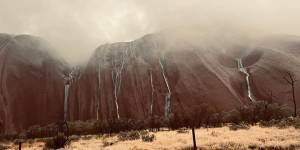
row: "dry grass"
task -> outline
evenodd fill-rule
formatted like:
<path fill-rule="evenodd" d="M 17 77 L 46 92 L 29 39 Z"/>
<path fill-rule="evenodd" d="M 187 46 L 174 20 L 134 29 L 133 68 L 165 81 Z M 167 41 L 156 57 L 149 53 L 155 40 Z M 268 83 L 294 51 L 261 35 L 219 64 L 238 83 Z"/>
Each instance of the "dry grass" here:
<path fill-rule="evenodd" d="M 281 129 L 271 127 L 269 128 L 262 128 L 258 126 L 253 126 L 249 129 L 245 130 L 230 131 L 228 127 L 205 129 L 197 129 L 196 134 L 197 144 L 203 149 L 257 149 L 261 148 L 268 149 L 289 149 L 300 149 L 300 130 L 292 127 Z M 129 150 L 166 149 L 182 149 L 188 147 L 192 145 L 192 141 L 191 132 L 187 133 L 178 133 L 175 131 L 162 131 L 160 132 L 154 133 L 157 139 L 152 142 L 144 142 L 140 139 L 131 141 L 119 141 L 116 135 L 111 137 L 105 136 L 100 137 L 98 136 L 93 136 L 87 139 L 81 138 L 77 141 L 71 143 L 66 149 L 71 150 L 75 149 L 80 150 L 89 149 L 120 150 L 120 149 L 124 150 L 128 149 Z M 42 143 L 35 143 L 37 142 L 31 144 L 27 143 L 24 144 L 24 150 L 42 149 Z"/>

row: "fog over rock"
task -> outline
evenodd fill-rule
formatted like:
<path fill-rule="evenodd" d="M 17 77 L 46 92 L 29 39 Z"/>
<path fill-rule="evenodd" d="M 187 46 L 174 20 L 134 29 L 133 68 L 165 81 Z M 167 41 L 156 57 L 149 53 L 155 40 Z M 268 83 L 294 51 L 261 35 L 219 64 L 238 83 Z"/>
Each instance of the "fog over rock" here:
<path fill-rule="evenodd" d="M 46 44 L 42 42 L 42 40 L 37 37 L 26 35 L 12 35 L 0 34 L 0 94 L 0 119 L 1 131 L 3 128 L 5 133 L 22 130 L 36 124 L 46 124 L 60 120 L 63 109 L 63 90 L 64 84 L 63 80 L 64 70 L 68 70 L 68 65 L 62 60 L 53 57 L 49 52 L 51 52 Z"/>
<path fill-rule="evenodd" d="M 300 38 L 295 36 L 281 36 L 263 37 L 254 40 L 250 38 L 241 42 L 236 43 L 224 40 L 227 44 L 220 49 L 220 45 L 208 41 L 212 39 L 188 40 L 180 34 L 174 34 L 170 31 L 151 34 L 130 42 L 123 42 L 101 45 L 94 52 L 87 65 L 73 69 L 59 57 L 53 51 L 41 38 L 25 35 L 13 35 L 1 34 L 1 49 L 0 53 L 1 77 L 0 107 L 1 123 L 5 133 L 22 130 L 36 124 L 45 124 L 66 119 L 71 121 L 96 119 L 100 120 L 130 118 L 137 119 L 146 119 L 153 115 L 167 118 L 175 114 L 182 117 L 190 117 L 192 113 L 190 108 L 206 105 L 222 110 L 230 110 L 240 106 L 247 105 L 254 101 L 261 100 L 269 100 L 271 91 L 276 98 L 272 101 L 292 106 L 291 96 L 286 90 L 290 87 L 283 79 L 287 72 L 293 73 L 296 78 L 300 78 L 299 63 Z M 187 34 L 186 37 L 194 37 L 194 35 Z M 300 90 L 298 85 L 295 90 Z M 295 96 L 300 96 L 298 91 Z"/>
<path fill-rule="evenodd" d="M 0 0 L 0 33 L 19 34 L 27 34 L 39 36 L 45 39 L 55 47 L 58 54 L 72 64 L 76 65 L 81 64 L 85 64 L 91 56 L 95 48 L 101 44 L 119 42 L 131 41 L 149 33 L 158 32 L 172 28 L 182 28 L 185 26 L 199 26 L 194 30 L 209 31 L 213 33 L 231 30 L 232 32 L 241 31 L 248 35 L 275 34 L 283 34 L 300 35 L 299 7 L 300 3 L 298 0 L 290 0 L 287 2 L 283 0 L 251 0 L 247 1 L 233 0 L 222 1 L 216 0 L 191 0 L 187 1 L 177 0 L 126 0 L 122 1 L 116 0 L 89 0 L 88 2 L 84 0 L 67 0 L 63 1 L 59 0 L 28 0 L 24 1 L 14 0 Z"/>
<path fill-rule="evenodd" d="M 299 67 L 299 56 L 292 54 L 300 51 L 300 38 L 296 38 L 291 41 L 290 36 L 280 36 L 286 41 L 277 41 L 276 38 L 264 37 L 249 43 L 231 43 L 228 49 L 217 49 L 215 45 L 202 45 L 192 41 L 174 40 L 174 34 L 161 33 L 148 35 L 134 41 L 109 44 L 103 45 L 96 49 L 86 68 L 82 71 L 81 76 L 73 85 L 71 93 L 69 119 L 72 120 L 78 120 L 121 118 L 127 118 L 144 119 L 153 115 L 164 116 L 169 112 L 178 116 L 187 117 L 191 115 L 190 108 L 202 105 L 207 104 L 220 110 L 230 110 L 240 106 L 249 104 L 252 100 L 249 97 L 249 87 L 255 100 L 269 100 L 271 91 L 276 98 L 274 101 L 292 106 L 291 95 L 285 91 L 290 87 L 283 79 L 287 72 L 292 72 L 296 78 L 300 78 Z M 248 84 L 245 79 L 245 74 L 240 72 L 237 59 L 241 59 L 244 69 L 248 75 Z M 166 37 L 172 36 L 171 40 Z M 120 83 L 115 83 L 117 79 Z M 297 96 L 300 96 L 298 91 Z"/>
<path fill-rule="evenodd" d="M 43 125 L 64 120 L 70 121 L 95 119 L 100 120 L 129 118 L 138 119 L 146 119 L 153 115 L 167 118 L 173 115 L 181 117 L 191 117 L 192 109 L 204 105 L 226 111 L 261 100 L 270 100 L 270 92 L 274 95 L 273 101 L 292 106 L 292 102 L 288 84 L 283 79 L 287 72 L 293 73 L 300 80 L 300 38 L 299 1 L 293 0 L 288 2 L 280 0 L 253 0 L 249 1 L 231 0 L 226 1 L 212 0 L 192 0 L 188 1 L 172 0 L 161 1 L 131 0 L 124 1 L 110 0 L 90 0 L 89 2 L 82 0 L 63 1 L 59 0 L 28 0 L 24 1 L 10 0 L 0 0 L 0 6 L 0 47 L 0 133 L 8 133 L 19 132 L 35 124 Z M 296 92 L 296 97 L 300 97 L 300 92 Z M 296 86 L 296 91 L 300 90 L 300 86 Z"/>

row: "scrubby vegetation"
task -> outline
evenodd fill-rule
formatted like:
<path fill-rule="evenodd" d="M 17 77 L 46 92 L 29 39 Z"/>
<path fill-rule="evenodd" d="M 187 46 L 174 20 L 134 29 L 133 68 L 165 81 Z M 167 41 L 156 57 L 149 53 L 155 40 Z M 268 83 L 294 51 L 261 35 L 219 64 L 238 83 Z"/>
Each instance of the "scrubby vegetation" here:
<path fill-rule="evenodd" d="M 271 103 L 260 101 L 251 105 L 238 108 L 229 112 L 219 112 L 208 105 L 202 105 L 193 110 L 194 113 L 189 117 L 180 116 L 176 113 L 169 116 L 172 116 L 167 120 L 164 118 L 156 116 L 143 120 L 123 119 L 113 119 L 102 121 L 97 121 L 93 120 L 82 122 L 84 121 L 67 122 L 67 135 L 77 135 L 100 134 L 109 133 L 107 134 L 118 133 L 123 131 L 140 130 L 148 129 L 151 131 L 159 131 L 161 127 L 166 127 L 172 130 L 180 129 L 188 128 L 192 126 L 196 127 L 222 127 L 224 124 L 233 123 L 232 127 L 236 127 L 240 124 L 252 124 L 259 123 L 263 126 L 275 126 L 279 127 L 286 126 L 294 126 L 299 129 L 299 118 L 289 118 L 293 112 L 286 107 L 275 103 Z M 54 123 L 43 127 L 39 126 L 33 126 L 26 131 L 20 134 L 2 135 L 0 139 L 4 139 L 11 140 L 21 138 L 21 139 L 34 138 L 53 137 L 57 135 L 60 130 L 65 130 L 61 123 Z"/>
<path fill-rule="evenodd" d="M 69 141 L 68 138 L 63 134 L 61 133 L 56 136 L 47 140 L 46 140 L 45 144 L 44 149 L 55 149 L 64 148 L 68 143 L 69 145 Z"/>
<path fill-rule="evenodd" d="M 258 125 L 249 125 L 250 128 L 244 129 L 237 129 L 240 131 L 230 130 L 229 126 L 232 124 L 230 124 L 223 127 L 211 128 L 200 128 L 195 130 L 197 143 L 198 148 L 210 150 L 221 149 L 258 149 L 287 149 L 294 150 L 299 149 L 300 138 L 298 138 L 300 135 L 299 129 L 290 126 L 282 128 L 268 127 L 262 127 Z M 178 130 L 172 131 L 167 131 L 165 127 L 162 131 L 156 132 L 150 132 L 146 130 L 136 131 L 131 131 L 114 134 L 92 135 L 70 136 L 69 139 L 75 139 L 71 143 L 66 145 L 65 149 L 112 149 L 181 149 L 189 149 L 191 145 L 191 134 L 187 134 L 177 133 Z M 24 143 L 25 148 L 40 149 L 44 146 L 42 142 L 47 140 L 35 139 Z M 127 138 L 124 140 L 119 140 L 120 135 Z M 18 145 L 9 145 L 14 150 Z M 141 137 L 137 139 L 137 135 Z M 51 137 L 46 139 L 52 139 Z M 152 141 L 154 143 L 148 143 Z M 137 140 L 130 140 L 135 139 Z"/>
<path fill-rule="evenodd" d="M 226 113 L 225 114 L 224 118 L 223 118 L 225 122 L 232 123 L 239 123 L 244 122 L 254 124 L 252 123 L 256 123 L 260 121 L 269 121 L 273 119 L 279 120 L 285 118 L 286 118 L 292 115 L 292 111 L 287 107 L 283 105 L 280 105 L 276 103 L 270 103 L 263 101 L 258 101 L 248 106 L 244 106 L 236 109 L 230 112 Z"/>
<path fill-rule="evenodd" d="M 216 127 L 228 126 L 229 130 L 233 131 L 242 129 L 247 130 L 253 125 L 258 125 L 261 127 L 273 127 L 282 128 L 295 127 L 296 129 L 300 129 L 300 118 L 290 117 L 293 113 L 288 107 L 274 103 L 270 103 L 263 101 L 259 101 L 250 105 L 237 108 L 229 112 L 222 112 L 208 105 L 203 105 L 192 108 L 191 111 L 190 117 L 183 116 L 176 113 L 170 115 L 170 118 L 166 119 L 162 117 L 154 116 L 144 120 L 123 119 L 112 119 L 101 121 L 92 120 L 87 121 L 62 122 L 50 124 L 46 126 L 32 126 L 26 131 L 19 134 L 1 135 L 0 140 L 8 140 L 13 141 L 14 139 L 21 140 L 23 139 L 29 141 L 28 139 L 43 138 L 47 138 L 41 141 L 45 142 L 45 149 L 50 148 L 62 148 L 72 141 L 77 141 L 80 139 L 84 139 L 89 140 L 90 135 L 100 135 L 104 134 L 109 135 L 117 135 L 119 141 L 128 141 L 141 139 L 144 142 L 151 142 L 156 139 L 155 134 L 149 132 L 156 132 L 162 129 L 176 130 L 176 133 L 184 135 L 185 133 L 189 133 L 190 127 L 200 128 L 201 127 L 209 128 Z M 104 141 L 102 144 L 108 146 L 116 144 L 110 141 Z M 217 137 L 220 133 L 212 133 L 211 136 Z"/>
<path fill-rule="evenodd" d="M 150 134 L 147 130 L 138 131 L 137 130 L 133 131 L 125 132 L 120 132 L 118 135 L 119 142 L 120 141 L 133 140 L 142 139 L 142 141 L 146 142 L 150 142 L 154 141 L 155 137 L 155 135 L 154 134 Z"/>
<path fill-rule="evenodd" d="M 153 134 L 149 134 L 147 135 L 143 135 L 142 137 L 142 141 L 147 142 L 153 142 L 155 138 L 155 135 Z"/>
<path fill-rule="evenodd" d="M 251 127 L 247 124 L 243 123 L 238 123 L 240 124 L 230 124 L 229 127 L 230 130 L 234 130 L 235 131 L 241 129 L 248 129 Z"/>
<path fill-rule="evenodd" d="M 121 141 L 131 140 L 135 140 L 140 139 L 140 135 L 139 131 L 132 131 L 128 132 L 120 132 L 118 135 L 118 139 Z"/>
<path fill-rule="evenodd" d="M 295 129 L 300 129 L 300 118 L 298 117 L 296 118 L 292 117 L 288 117 L 290 118 L 286 118 L 278 120 L 273 119 L 269 121 L 260 121 L 259 124 L 261 127 L 270 127 L 274 126 L 273 127 L 283 128 L 292 127 L 290 126 L 297 128 Z"/>
<path fill-rule="evenodd" d="M 189 129 L 184 127 L 185 128 L 181 128 L 177 130 L 177 133 L 189 133 Z"/>
<path fill-rule="evenodd" d="M 150 132 L 145 131 L 140 133 L 142 141 L 145 142 L 153 142 L 155 139 L 155 135 L 153 134 L 148 133 Z"/>
<path fill-rule="evenodd" d="M 103 143 L 103 147 L 106 147 L 111 146 L 116 143 L 112 142 L 109 142 L 104 140 Z"/>
<path fill-rule="evenodd" d="M 0 145 L 0 150 L 5 150 L 10 148 L 11 147 L 1 144 Z"/>

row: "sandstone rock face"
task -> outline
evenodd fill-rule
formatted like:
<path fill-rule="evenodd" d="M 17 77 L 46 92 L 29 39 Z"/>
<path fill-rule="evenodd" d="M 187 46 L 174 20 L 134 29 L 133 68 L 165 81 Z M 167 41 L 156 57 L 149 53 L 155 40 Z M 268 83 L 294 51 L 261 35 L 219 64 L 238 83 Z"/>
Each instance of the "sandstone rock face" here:
<path fill-rule="evenodd" d="M 256 63 L 252 65 L 249 69 L 252 75 L 252 79 L 254 88 L 254 92 L 258 98 L 263 99 L 271 99 L 271 94 L 273 100 L 279 103 L 286 104 L 290 106 L 293 106 L 291 87 L 284 78 L 288 77 L 287 72 L 291 73 L 295 79 L 300 80 L 300 39 L 297 37 L 283 37 L 279 38 L 272 38 L 261 43 L 260 48 L 265 51 L 262 57 Z M 295 89 L 296 100 L 299 107 L 300 101 L 300 82 L 296 82 Z"/>
<path fill-rule="evenodd" d="M 26 35 L 13 36 L 11 35 L 0 34 L 0 121 L 2 133 L 10 133 L 28 128 L 30 126 L 38 124 L 42 125 L 61 120 L 63 111 L 64 84 L 62 76 L 62 72 L 65 67 L 65 64 L 52 57 L 48 52 L 49 51 L 45 43 L 39 38 Z"/>
<path fill-rule="evenodd" d="M 149 35 L 135 41 L 102 45 L 97 49 L 78 79 L 72 86 L 69 108 L 69 120 L 77 120 L 121 118 L 128 118 L 143 119 L 153 115 L 163 116 L 167 117 L 171 114 L 175 114 L 179 116 L 188 116 L 192 114 L 193 108 L 205 104 L 207 104 L 220 110 L 229 110 L 239 106 L 251 103 L 249 98 L 248 87 L 244 73 L 238 70 L 237 59 L 241 59 L 245 70 L 249 75 L 248 79 L 253 97 L 257 100 L 271 100 L 270 93 L 272 90 L 272 100 L 292 106 L 290 87 L 283 79 L 287 71 L 292 72 L 296 78 L 300 79 L 299 69 L 300 69 L 299 55 L 300 49 L 300 40 L 296 38 L 295 40 L 288 39 L 284 41 L 276 39 L 267 38 L 267 40 L 261 40 L 250 46 L 235 46 L 225 49 L 217 48 L 213 46 L 209 46 L 203 47 L 197 43 L 189 43 L 185 41 L 175 40 L 167 40 L 157 33 L 156 35 Z M 297 93 L 296 97 L 300 97 L 300 85 L 296 89 Z M 296 101 L 300 104 L 300 98 Z"/>
<path fill-rule="evenodd" d="M 206 45 L 201 42 L 192 42 L 178 38 L 169 39 L 170 35 L 162 34 L 156 34 L 148 35 L 131 42 L 116 43 L 103 45 L 97 48 L 86 66 L 69 72 L 66 64 L 49 54 L 49 50 L 40 39 L 29 36 L 14 36 L 1 34 L 0 39 L 0 121 L 2 132 L 8 133 L 25 129 L 32 125 L 50 123 L 65 119 L 70 121 L 96 119 L 100 120 L 124 118 L 144 119 L 154 115 L 168 118 L 175 114 L 180 117 L 188 117 L 202 105 L 213 107 L 219 110 L 228 110 L 260 100 L 271 100 L 292 106 L 290 87 L 283 78 L 287 72 L 293 73 L 296 79 L 300 80 L 300 41 L 298 37 L 291 37 L 265 38 L 258 40 L 253 44 L 239 44 L 223 47 L 217 42 Z M 300 85 L 296 85 L 296 92 L 297 103 L 300 104 Z M 249 96 L 249 90 L 251 94 L 251 100 Z"/>

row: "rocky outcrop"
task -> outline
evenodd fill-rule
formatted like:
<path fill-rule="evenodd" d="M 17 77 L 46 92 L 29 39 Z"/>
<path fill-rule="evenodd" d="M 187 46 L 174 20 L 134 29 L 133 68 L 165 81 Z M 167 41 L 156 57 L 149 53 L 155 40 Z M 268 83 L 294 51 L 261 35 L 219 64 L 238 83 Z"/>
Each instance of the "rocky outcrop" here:
<path fill-rule="evenodd" d="M 171 113 L 187 116 L 191 113 L 191 107 L 205 103 L 209 103 L 216 107 L 222 106 L 222 109 L 229 109 L 247 102 L 234 89 L 231 84 L 236 84 L 230 80 L 239 77 L 238 70 L 234 68 L 227 68 L 219 64 L 217 57 L 212 51 L 204 50 L 199 51 L 192 46 L 184 43 L 177 43 L 173 45 L 168 41 L 160 38 L 160 35 L 149 35 L 135 41 L 102 45 L 98 48 L 89 62 L 86 68 L 82 73 L 80 78 L 74 85 L 71 91 L 69 119 L 76 120 L 122 118 L 128 118 L 143 119 L 155 115 L 168 117 Z"/>
<path fill-rule="evenodd" d="M 299 38 L 292 37 L 269 38 L 259 39 L 255 43 L 238 45 L 233 44 L 229 46 L 223 47 L 213 42 L 203 45 L 203 40 L 199 42 L 193 42 L 179 38 L 175 38 L 167 34 L 151 34 L 131 42 L 126 42 L 107 44 L 98 47 L 85 67 L 69 70 L 66 64 L 51 55 L 41 40 L 30 36 L 20 36 L 0 35 L 0 42 L 0 84 L 0 120 L 5 132 L 19 131 L 35 124 L 44 124 L 61 120 L 87 120 L 94 119 L 99 120 L 128 118 L 139 119 L 146 119 L 153 115 L 168 118 L 173 115 L 180 117 L 190 117 L 196 109 L 202 106 L 209 106 L 220 110 L 229 110 L 261 100 L 271 100 L 292 106 L 290 88 L 283 78 L 286 72 L 291 72 L 300 80 L 300 63 L 299 59 L 300 43 Z M 300 86 L 296 86 L 296 93 L 297 103 L 300 103 Z"/>
<path fill-rule="evenodd" d="M 261 99 L 270 99 L 277 102 L 284 104 L 288 104 L 289 106 L 293 106 L 291 87 L 284 79 L 284 76 L 286 79 L 288 72 L 294 75 L 295 79 L 300 80 L 300 74 L 300 40 L 297 38 L 292 40 L 286 37 L 285 40 L 279 40 L 281 41 L 274 40 L 263 45 L 260 46 L 265 52 L 261 59 L 254 64 L 253 66 L 249 67 L 250 72 L 252 75 L 252 80 L 254 88 L 253 92 Z M 295 87 L 297 104 L 300 104 L 300 87 L 299 83 Z"/>
<path fill-rule="evenodd" d="M 253 97 L 256 100 L 272 100 L 290 105 L 293 105 L 288 92 L 289 86 L 283 81 L 284 72 L 289 71 L 294 73 L 297 78 L 300 78 L 300 74 L 296 71 L 300 69 L 299 55 L 292 55 L 300 50 L 299 41 L 291 43 L 287 41 L 281 41 L 282 45 L 272 39 L 263 40 L 250 47 L 233 46 L 232 49 L 217 49 L 213 46 L 202 47 L 196 44 L 175 40 L 170 40 L 159 34 L 153 34 L 131 42 L 116 43 L 103 45 L 98 48 L 83 71 L 79 80 L 75 82 L 72 91 L 70 103 L 69 120 L 77 120 L 121 118 L 130 118 L 143 119 L 153 115 L 163 116 L 167 118 L 169 114 L 175 114 L 178 116 L 189 116 L 192 112 L 192 107 L 196 107 L 205 103 L 220 110 L 227 110 L 253 102 Z M 237 58 L 243 61 L 243 68 L 247 75 L 241 71 L 236 62 Z M 249 98 L 249 89 L 251 88 L 250 94 L 252 99 Z M 274 97 L 269 96 L 271 90 Z M 300 97 L 300 92 L 296 95 Z M 285 45 L 286 47 L 278 47 Z M 299 92 L 300 88 L 296 88 Z"/>
<path fill-rule="evenodd" d="M 43 125 L 63 119 L 63 111 L 64 85 L 62 76 L 63 71 L 66 67 L 66 64 L 52 57 L 49 49 L 46 43 L 41 40 L 40 38 L 27 35 L 19 35 L 17 36 L 1 34 L 0 39 L 0 118 L 2 132 L 9 133 L 22 130 L 34 125 L 39 124 Z"/>

